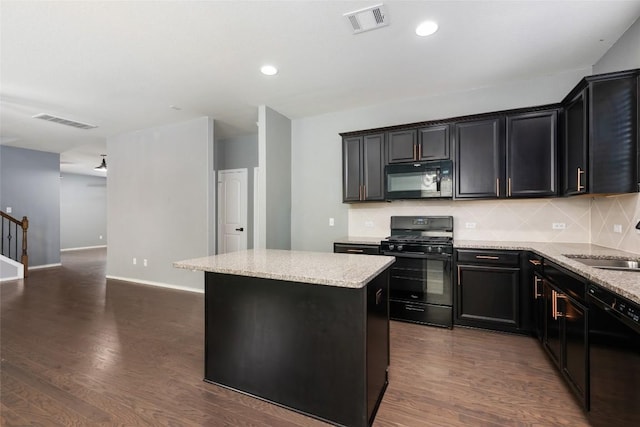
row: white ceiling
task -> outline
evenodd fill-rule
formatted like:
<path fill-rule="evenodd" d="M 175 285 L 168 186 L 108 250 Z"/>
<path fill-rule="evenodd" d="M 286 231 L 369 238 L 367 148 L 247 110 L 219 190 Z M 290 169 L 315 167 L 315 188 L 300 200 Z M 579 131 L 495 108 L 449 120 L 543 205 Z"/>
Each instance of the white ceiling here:
<path fill-rule="evenodd" d="M 38 2 L 2 0 L 0 7 L 0 142 L 12 146 L 61 153 L 61 169 L 67 172 L 92 173 L 106 149 L 106 138 L 121 133 L 205 115 L 216 119 L 216 137 L 256 133 L 257 105 L 267 105 L 292 119 L 386 102 L 393 99 L 432 95 L 493 85 L 592 66 L 640 15 L 640 1 L 384 1 L 390 25 L 374 31 L 353 35 L 344 13 L 376 4 L 382 1 L 59 1 Z M 30 118 L 40 112 L 97 125 L 97 129 L 81 130 Z M 423 19 L 435 19 L 441 27 L 434 36 L 419 39 L 413 30 Z M 272 63 L 280 68 L 279 75 L 268 77 L 259 74 L 260 65 Z"/>

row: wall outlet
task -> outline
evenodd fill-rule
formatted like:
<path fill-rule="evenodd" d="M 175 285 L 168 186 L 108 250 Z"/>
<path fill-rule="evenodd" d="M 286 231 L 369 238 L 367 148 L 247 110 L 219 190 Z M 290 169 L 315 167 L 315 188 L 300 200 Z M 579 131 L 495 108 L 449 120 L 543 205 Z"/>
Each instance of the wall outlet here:
<path fill-rule="evenodd" d="M 333 218 L 329 218 L 329 226 L 334 226 L 335 224 L 335 219 Z"/>
<path fill-rule="evenodd" d="M 148 265 L 147 259 L 143 259 L 143 266 L 145 267 L 149 266 Z"/>
<path fill-rule="evenodd" d="M 566 223 L 552 223 L 552 229 L 557 230 L 562 230 L 566 228 Z"/>
<path fill-rule="evenodd" d="M 616 233 L 622 233 L 622 225 L 620 224 L 614 224 L 613 227 L 613 232 Z"/>
<path fill-rule="evenodd" d="M 374 225 L 373 221 L 365 221 L 364 225 L 366 226 L 364 227 L 368 227 L 370 228 L 374 227 Z"/>
<path fill-rule="evenodd" d="M 470 229 L 475 229 L 477 224 L 474 222 L 466 222 L 465 224 L 465 228 Z"/>
<path fill-rule="evenodd" d="M 134 256 L 132 260 L 133 265 L 137 265 L 137 260 Z"/>

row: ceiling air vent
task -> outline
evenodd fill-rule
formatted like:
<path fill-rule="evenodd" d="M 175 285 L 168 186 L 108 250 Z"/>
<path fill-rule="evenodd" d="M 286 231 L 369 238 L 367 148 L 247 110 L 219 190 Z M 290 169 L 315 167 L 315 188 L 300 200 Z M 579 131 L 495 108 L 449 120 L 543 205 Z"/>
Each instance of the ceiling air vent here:
<path fill-rule="evenodd" d="M 388 25 L 389 21 L 383 4 L 380 4 L 373 6 L 347 13 L 344 15 L 349 21 L 355 34 L 379 28 Z"/>
<path fill-rule="evenodd" d="M 56 123 L 73 127 L 81 129 L 90 129 L 95 128 L 98 126 L 85 123 L 75 121 L 47 114 L 42 113 L 32 116 L 32 118 L 40 119 Z"/>

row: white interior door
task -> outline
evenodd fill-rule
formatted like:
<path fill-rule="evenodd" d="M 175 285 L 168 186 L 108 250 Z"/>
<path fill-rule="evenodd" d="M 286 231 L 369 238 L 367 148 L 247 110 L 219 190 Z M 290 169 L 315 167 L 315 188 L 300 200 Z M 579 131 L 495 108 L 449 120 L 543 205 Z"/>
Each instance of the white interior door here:
<path fill-rule="evenodd" d="M 232 169 L 218 171 L 218 253 L 222 253 L 246 250 L 247 246 L 247 169 Z"/>

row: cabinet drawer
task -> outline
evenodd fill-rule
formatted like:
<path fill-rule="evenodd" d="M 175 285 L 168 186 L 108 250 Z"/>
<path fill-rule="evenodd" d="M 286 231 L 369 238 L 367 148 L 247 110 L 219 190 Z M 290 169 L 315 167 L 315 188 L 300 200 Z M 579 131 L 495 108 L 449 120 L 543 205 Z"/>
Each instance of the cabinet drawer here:
<path fill-rule="evenodd" d="M 372 245 L 358 244 L 334 243 L 334 253 L 344 253 L 357 254 L 376 255 L 380 255 L 379 245 L 371 244 Z"/>
<path fill-rule="evenodd" d="M 496 265 L 511 266 L 518 267 L 520 254 L 519 252 L 498 251 L 490 250 L 465 250 L 461 249 L 457 251 L 457 259 L 458 263 L 466 263 L 479 264 Z"/>

